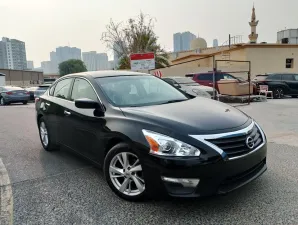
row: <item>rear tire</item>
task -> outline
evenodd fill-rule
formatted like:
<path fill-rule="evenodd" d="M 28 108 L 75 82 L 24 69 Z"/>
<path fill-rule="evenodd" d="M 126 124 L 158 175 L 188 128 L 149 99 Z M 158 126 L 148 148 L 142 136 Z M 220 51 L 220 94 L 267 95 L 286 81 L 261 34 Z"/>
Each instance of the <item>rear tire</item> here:
<path fill-rule="evenodd" d="M 283 88 L 277 87 L 278 88 L 274 88 L 273 91 L 273 95 L 274 99 L 280 99 L 284 98 L 284 92 Z"/>
<path fill-rule="evenodd" d="M 107 182 L 109 186 L 117 196 L 129 201 L 141 201 L 145 199 L 146 195 L 145 182 L 143 172 L 142 162 L 139 157 L 139 154 L 131 149 L 126 143 L 119 143 L 110 149 L 105 158 L 104 165 L 104 174 Z"/>
<path fill-rule="evenodd" d="M 23 103 L 25 106 L 28 102 L 29 101 L 23 101 Z"/>
<path fill-rule="evenodd" d="M 49 132 L 47 124 L 43 118 L 40 118 L 39 123 L 38 121 L 39 133 L 40 138 L 43 148 L 47 151 L 51 151 L 58 150 L 59 148 L 59 146 L 53 141 L 52 137 Z"/>
<path fill-rule="evenodd" d="M 0 105 L 3 106 L 7 104 L 2 96 L 1 98 L 0 96 Z"/>
<path fill-rule="evenodd" d="M 293 95 L 290 97 L 294 98 L 298 98 L 298 96 L 297 95 Z"/>

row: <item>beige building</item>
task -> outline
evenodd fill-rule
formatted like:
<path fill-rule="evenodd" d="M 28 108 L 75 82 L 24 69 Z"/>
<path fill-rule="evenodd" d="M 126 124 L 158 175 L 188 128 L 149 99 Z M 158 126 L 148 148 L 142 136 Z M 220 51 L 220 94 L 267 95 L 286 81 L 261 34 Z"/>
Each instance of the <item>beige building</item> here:
<path fill-rule="evenodd" d="M 253 7 L 251 18 L 249 24 L 251 28 L 249 36 L 249 43 L 236 44 L 229 46 L 223 46 L 212 48 L 201 48 L 193 50 L 169 54 L 169 58 L 171 67 L 160 69 L 163 77 L 168 76 L 184 76 L 189 73 L 196 73 L 212 71 L 214 67 L 214 60 L 226 60 L 247 61 L 251 61 L 251 74 L 252 78 L 259 74 L 282 72 L 285 73 L 298 73 L 298 44 L 281 44 L 257 43 L 258 35 L 256 30 L 259 21 L 256 20 L 255 8 Z M 235 73 L 235 75 L 240 76 L 246 79 L 248 78 L 247 72 L 249 69 L 249 64 L 245 63 L 226 61 L 226 62 L 217 62 L 217 70 L 220 70 L 224 72 L 233 72 L 242 71 L 244 72 Z M 153 75 L 155 70 L 149 71 Z"/>
<path fill-rule="evenodd" d="M 38 84 L 42 84 L 44 80 L 43 74 L 42 72 L 34 71 L 16 70 L 4 69 L 0 69 L 0 73 L 4 74 L 5 76 L 6 85 L 11 85 L 25 87 L 33 86 L 37 86 Z"/>

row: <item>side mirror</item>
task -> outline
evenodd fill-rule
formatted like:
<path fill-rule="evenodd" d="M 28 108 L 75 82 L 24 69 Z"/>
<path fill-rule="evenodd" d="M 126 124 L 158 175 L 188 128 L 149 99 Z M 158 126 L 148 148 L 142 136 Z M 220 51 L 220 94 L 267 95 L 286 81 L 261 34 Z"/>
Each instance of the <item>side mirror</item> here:
<path fill-rule="evenodd" d="M 100 107 L 101 107 L 99 103 L 93 100 L 86 98 L 81 98 L 76 100 L 75 101 L 75 105 L 77 108 L 86 109 L 100 109 Z"/>
<path fill-rule="evenodd" d="M 75 105 L 77 108 L 86 109 L 94 109 L 94 113 L 93 111 L 94 116 L 99 117 L 103 117 L 105 113 L 104 109 L 101 106 L 99 102 L 86 98 L 82 98 L 75 100 Z"/>

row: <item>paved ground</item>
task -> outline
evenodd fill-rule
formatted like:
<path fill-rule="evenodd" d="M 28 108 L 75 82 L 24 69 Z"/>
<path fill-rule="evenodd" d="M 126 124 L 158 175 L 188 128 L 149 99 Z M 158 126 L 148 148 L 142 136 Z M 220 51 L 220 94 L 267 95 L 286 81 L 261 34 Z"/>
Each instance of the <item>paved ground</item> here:
<path fill-rule="evenodd" d="M 38 138 L 33 105 L 0 107 L 0 156 L 8 172 L 11 184 L 13 196 L 13 218 L 14 224 L 173 224 L 298 224 L 298 119 L 298 99 L 272 100 L 266 103 L 257 103 L 240 108 L 253 117 L 263 126 L 269 139 L 268 164 L 268 171 L 260 178 L 254 182 L 226 196 L 194 200 L 167 200 L 151 201 L 143 203 L 130 203 L 119 199 L 110 191 L 103 178 L 102 172 L 67 151 L 62 151 L 51 153 L 43 151 Z"/>

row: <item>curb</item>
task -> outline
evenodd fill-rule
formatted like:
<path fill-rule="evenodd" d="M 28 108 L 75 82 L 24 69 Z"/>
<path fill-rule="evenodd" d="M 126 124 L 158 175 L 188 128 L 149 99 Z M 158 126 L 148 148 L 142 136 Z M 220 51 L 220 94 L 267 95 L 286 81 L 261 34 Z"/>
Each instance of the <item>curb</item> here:
<path fill-rule="evenodd" d="M 0 224 L 7 225 L 12 225 L 13 223 L 13 198 L 11 185 L 9 177 L 6 169 L 3 163 L 1 157 L 0 160 Z"/>

